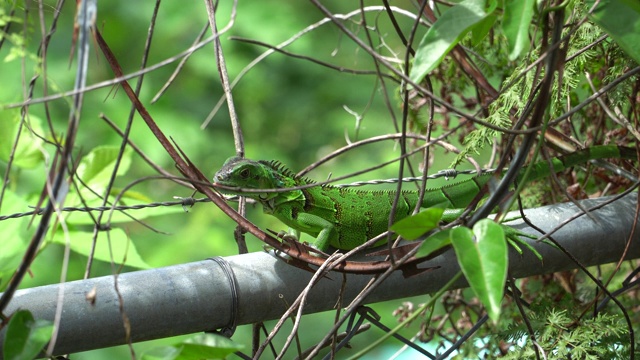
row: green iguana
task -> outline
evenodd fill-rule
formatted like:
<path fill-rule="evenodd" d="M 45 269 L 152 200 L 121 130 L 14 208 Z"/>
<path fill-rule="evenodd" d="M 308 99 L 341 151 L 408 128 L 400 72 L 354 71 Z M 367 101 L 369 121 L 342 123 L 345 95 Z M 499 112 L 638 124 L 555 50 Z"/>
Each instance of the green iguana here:
<path fill-rule="evenodd" d="M 256 161 L 231 156 L 214 176 L 214 183 L 234 189 L 219 189 L 226 193 L 240 195 L 253 199 L 261 204 L 265 213 L 276 217 L 290 228 L 291 234 L 299 238 L 300 232 L 309 234 L 315 238 L 311 245 L 324 252 L 330 245 L 338 249 L 349 250 L 388 230 L 389 218 L 396 191 L 374 190 L 374 191 L 322 185 L 295 190 L 279 192 L 247 192 L 251 190 L 286 189 L 315 183 L 314 181 L 297 176 L 277 161 Z M 613 146 L 596 146 L 552 160 L 553 171 L 547 160 L 530 165 L 531 169 L 526 181 L 538 179 L 588 161 L 596 159 L 613 158 L 635 158 L 635 152 L 628 148 Z M 489 180 L 493 174 L 485 174 L 438 188 L 427 189 L 420 207 L 428 207 L 445 202 L 447 208 L 465 208 Z M 412 213 L 418 200 L 418 191 L 403 191 L 399 199 L 395 213 L 394 223 Z M 518 183 L 523 181 L 524 167 L 517 176 Z M 375 246 L 383 245 L 387 240 L 380 240 Z"/>

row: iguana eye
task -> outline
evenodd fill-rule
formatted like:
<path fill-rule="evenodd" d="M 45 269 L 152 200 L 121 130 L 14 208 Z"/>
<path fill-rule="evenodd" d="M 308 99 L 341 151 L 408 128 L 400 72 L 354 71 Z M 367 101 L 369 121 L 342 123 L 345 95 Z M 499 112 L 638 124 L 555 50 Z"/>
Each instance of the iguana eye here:
<path fill-rule="evenodd" d="M 239 172 L 239 176 L 243 179 L 245 179 L 249 178 L 250 174 L 251 174 L 250 169 L 246 168 L 244 169 L 243 169 Z"/>

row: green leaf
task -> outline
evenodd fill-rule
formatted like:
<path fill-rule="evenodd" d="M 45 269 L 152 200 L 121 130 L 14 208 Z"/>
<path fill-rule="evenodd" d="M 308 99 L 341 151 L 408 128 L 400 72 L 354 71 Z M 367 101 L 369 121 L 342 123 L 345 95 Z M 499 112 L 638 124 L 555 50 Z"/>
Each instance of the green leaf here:
<path fill-rule="evenodd" d="M 37 116 L 30 115 L 27 123 L 22 126 L 20 138 L 14 154 L 13 165 L 18 167 L 27 169 L 35 167 L 42 164 L 44 160 L 43 151 L 43 140 L 35 136 L 34 133 L 44 135 L 41 125 L 41 121 Z M 20 114 L 18 110 L 12 111 L 11 110 L 0 111 L 0 160 L 8 162 L 18 132 L 20 121 Z"/>
<path fill-rule="evenodd" d="M 148 196 L 142 193 L 135 191 L 132 190 L 128 190 L 121 195 L 121 199 L 126 200 L 135 200 L 144 203 L 150 203 L 154 201 Z M 123 190 L 119 188 L 113 188 L 112 190 L 112 194 L 118 195 Z"/>
<path fill-rule="evenodd" d="M 43 320 L 35 320 L 30 312 L 25 310 L 20 310 L 12 315 L 6 331 L 3 348 L 3 355 L 5 360 L 30 360 L 36 358 L 50 339 L 53 331 L 53 326 L 51 322 Z"/>
<path fill-rule="evenodd" d="M 522 52 L 526 50 L 529 44 L 529 29 L 534 13 L 535 0 L 505 0 L 504 7 L 504 14 L 502 24 L 502 28 L 506 38 L 507 38 L 510 52 L 509 55 L 509 60 L 515 60 Z"/>
<path fill-rule="evenodd" d="M 208 359 L 223 359 L 228 355 L 232 353 L 243 349 L 245 347 L 241 344 L 238 344 L 227 338 L 216 334 L 200 334 L 182 343 L 183 349 L 180 355 L 177 359 L 182 360 L 196 360 L 205 358 Z"/>
<path fill-rule="evenodd" d="M 229 339 L 219 335 L 213 334 L 200 334 L 181 343 L 171 347 L 165 347 L 155 348 L 145 352 L 142 356 L 142 360 L 190 360 L 213 359 L 224 359 L 229 355 L 244 348 L 243 344 L 238 344 Z"/>
<path fill-rule="evenodd" d="M 445 11 L 439 19 L 438 18 L 422 39 L 418 47 L 410 74 L 410 79 L 416 83 L 418 83 L 443 60 L 446 55 L 467 33 L 473 26 L 482 20 L 488 15 L 484 8 L 485 0 L 466 0 Z"/>
<path fill-rule="evenodd" d="M 144 352 L 141 357 L 141 360 L 175 360 L 180 354 L 183 348 L 171 346 L 161 346 L 163 347 L 158 347 L 150 349 Z"/>
<path fill-rule="evenodd" d="M 108 233 L 108 238 L 106 232 L 100 232 L 101 236 L 98 237 L 94 257 L 97 260 L 104 261 L 109 263 L 113 260 L 116 263 L 138 268 L 146 269 L 151 267 L 140 257 L 134 244 L 123 230 L 118 228 L 113 228 Z M 70 249 L 75 252 L 88 257 L 90 254 L 92 243 L 92 233 L 83 231 L 69 231 Z M 60 228 L 55 234 L 53 238 L 53 242 L 64 246 L 66 243 L 66 238 L 64 233 Z"/>
<path fill-rule="evenodd" d="M 24 253 L 27 248 L 31 236 L 27 230 L 30 217 L 20 217 L 22 218 L 9 219 L 0 222 L 0 234 L 3 234 L 3 239 L 0 243 L 0 290 L 4 287 L 2 280 L 5 282 L 10 278 L 21 261 Z M 26 201 L 8 189 L 5 189 L 4 198 L 0 208 L 0 213 L 5 214 L 21 213 L 30 210 Z M 3 185 L 0 180 L 0 189 Z"/>
<path fill-rule="evenodd" d="M 450 234 L 452 229 L 445 229 L 447 230 L 440 231 L 430 236 L 424 240 L 415 256 L 418 257 L 423 257 L 427 256 L 440 249 L 450 244 L 451 244 L 451 236 Z"/>
<path fill-rule="evenodd" d="M 601 0 L 589 18 L 600 27 L 632 58 L 638 63 L 640 63 L 640 2 L 637 0 Z M 595 0 L 588 0 L 584 3 L 589 9 L 594 6 Z"/>
<path fill-rule="evenodd" d="M 417 214 L 401 219 L 391 226 L 390 229 L 408 240 L 414 240 L 429 231 L 437 227 L 444 212 L 444 208 L 439 205 L 428 208 Z"/>
<path fill-rule="evenodd" d="M 508 250 L 502 226 L 488 219 L 484 219 L 477 222 L 472 231 L 464 227 L 454 228 L 451 233 L 451 241 L 455 250 L 461 269 L 473 291 L 485 307 L 491 320 L 496 324 L 500 315 L 500 303 L 504 294 L 508 264 Z M 477 241 L 474 241 L 474 234 Z"/>
<path fill-rule="evenodd" d="M 116 161 L 119 151 L 119 147 L 113 146 L 100 146 L 95 148 L 88 154 L 81 159 L 77 172 L 80 177 L 89 187 L 102 189 L 107 185 L 115 166 Z M 117 172 L 118 176 L 125 174 L 131 163 L 131 151 L 128 147 L 124 153 Z"/>
<path fill-rule="evenodd" d="M 497 16 L 492 14 L 488 16 L 481 21 L 477 24 L 471 29 L 472 41 L 472 45 L 476 46 L 480 45 L 482 41 L 486 37 L 493 27 L 493 26 L 497 20 Z"/>
<path fill-rule="evenodd" d="M 80 195 L 74 192 L 70 193 L 64 203 L 68 206 L 81 206 L 80 196 L 81 195 L 85 202 L 90 203 L 97 199 L 102 202 L 101 196 L 103 196 L 114 169 L 119 151 L 119 147 L 113 146 L 98 146 L 82 158 L 78 167 L 77 173 L 83 184 L 80 189 Z M 128 170 L 131 164 L 132 152 L 128 147 L 124 153 L 116 174 L 118 176 L 124 175 Z M 116 188 L 112 188 L 110 196 L 119 193 Z"/>

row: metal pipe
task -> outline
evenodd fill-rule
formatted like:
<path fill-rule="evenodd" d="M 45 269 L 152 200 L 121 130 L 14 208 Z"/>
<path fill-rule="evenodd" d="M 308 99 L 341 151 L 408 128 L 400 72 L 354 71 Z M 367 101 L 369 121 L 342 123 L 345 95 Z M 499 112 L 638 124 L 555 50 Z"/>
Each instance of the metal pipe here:
<path fill-rule="evenodd" d="M 227 257 L 217 261 L 209 260 L 149 270 L 120 274 L 117 278 L 117 292 L 115 276 L 109 276 L 21 290 L 16 293 L 5 313 L 10 314 L 19 309 L 29 309 L 35 318 L 53 320 L 56 307 L 59 303 L 63 308 L 55 350 L 56 354 L 71 353 L 127 343 L 123 312 L 130 323 L 131 340 L 135 342 L 222 328 L 234 321 L 239 325 L 278 318 L 295 299 L 311 278 L 311 273 L 291 266 L 267 253 L 259 252 Z M 637 194 L 633 193 L 592 213 L 593 219 L 584 215 L 564 227 L 553 236 L 558 241 L 583 264 L 588 266 L 618 261 L 624 251 L 634 223 Z M 453 251 L 448 251 L 422 266 L 440 266 L 439 269 L 406 279 L 399 273 L 395 273 L 369 296 L 365 302 L 370 303 L 435 292 L 459 270 Z M 523 256 L 512 251 L 510 258 L 510 274 L 517 278 L 577 268 L 562 252 L 547 245 L 531 241 L 532 245 L 543 255 L 544 263 L 540 262 L 531 252 L 525 249 Z M 305 305 L 305 313 L 330 310 L 334 306 L 342 284 L 342 274 L 331 273 L 314 287 Z M 525 211 L 526 216 L 546 232 L 579 211 L 573 204 L 559 204 Z M 347 275 L 345 304 L 356 296 L 372 277 L 367 275 Z M 638 224 L 626 256 L 627 260 L 640 257 L 640 246 L 638 242 Z M 525 232 L 535 233 L 520 220 L 510 223 L 515 227 Z M 589 208 L 609 199 L 602 199 L 581 201 L 582 206 Z M 225 269 L 225 260 L 235 277 L 234 283 Z M 237 296 L 234 304 L 232 282 L 236 285 Z M 119 293 L 121 297 L 124 311 L 120 310 Z M 466 285 L 464 280 L 455 285 L 461 287 Z M 87 295 L 92 293 L 96 294 L 93 300 Z M 0 339 L 4 339 L 4 329 L 0 334 Z"/>

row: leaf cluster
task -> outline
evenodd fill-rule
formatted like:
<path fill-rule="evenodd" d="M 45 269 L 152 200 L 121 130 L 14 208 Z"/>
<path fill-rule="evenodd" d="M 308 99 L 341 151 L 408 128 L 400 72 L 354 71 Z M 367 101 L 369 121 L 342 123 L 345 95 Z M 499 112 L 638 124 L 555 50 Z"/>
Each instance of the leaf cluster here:
<path fill-rule="evenodd" d="M 530 323 L 533 329 L 538 349 L 544 353 L 548 359 L 564 359 L 568 358 L 591 359 L 627 359 L 629 355 L 629 343 L 628 330 L 621 315 L 601 313 L 592 318 L 578 319 L 566 310 L 559 310 L 549 307 L 544 307 L 528 313 Z M 525 324 L 521 322 L 511 324 L 496 336 L 500 339 L 511 343 L 511 347 L 507 355 L 502 359 L 535 359 L 534 345 Z"/>

